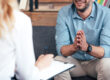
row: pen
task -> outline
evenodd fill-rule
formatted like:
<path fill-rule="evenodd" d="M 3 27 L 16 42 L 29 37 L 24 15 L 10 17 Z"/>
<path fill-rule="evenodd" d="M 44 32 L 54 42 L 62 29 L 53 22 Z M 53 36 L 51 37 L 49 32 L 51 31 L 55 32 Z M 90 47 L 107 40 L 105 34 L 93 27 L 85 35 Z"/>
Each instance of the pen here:
<path fill-rule="evenodd" d="M 64 62 L 65 61 L 58 60 L 54 58 L 54 62 L 55 61 L 63 62 L 65 64 L 69 63 L 68 62 Z"/>

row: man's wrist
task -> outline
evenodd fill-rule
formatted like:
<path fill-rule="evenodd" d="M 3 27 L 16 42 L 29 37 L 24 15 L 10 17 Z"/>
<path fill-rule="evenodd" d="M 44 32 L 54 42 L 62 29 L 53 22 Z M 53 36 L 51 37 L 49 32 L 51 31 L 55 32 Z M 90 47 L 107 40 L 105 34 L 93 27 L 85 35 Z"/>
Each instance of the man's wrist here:
<path fill-rule="evenodd" d="M 87 51 L 88 53 L 92 51 L 92 47 L 89 43 L 88 45 L 86 53 Z"/>

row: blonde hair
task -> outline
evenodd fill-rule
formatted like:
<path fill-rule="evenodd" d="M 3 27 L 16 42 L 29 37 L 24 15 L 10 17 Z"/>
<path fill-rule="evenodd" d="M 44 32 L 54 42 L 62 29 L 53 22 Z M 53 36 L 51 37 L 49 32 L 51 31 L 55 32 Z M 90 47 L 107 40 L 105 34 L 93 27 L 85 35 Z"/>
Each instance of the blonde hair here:
<path fill-rule="evenodd" d="M 2 37 L 2 32 L 5 31 L 5 24 L 8 28 L 8 31 L 11 31 L 14 25 L 14 18 L 13 11 L 15 7 L 15 4 L 17 6 L 17 4 L 14 3 L 17 3 L 16 0 L 0 0 L 0 37 Z M 17 7 L 16 7 L 16 8 L 17 8 Z"/>

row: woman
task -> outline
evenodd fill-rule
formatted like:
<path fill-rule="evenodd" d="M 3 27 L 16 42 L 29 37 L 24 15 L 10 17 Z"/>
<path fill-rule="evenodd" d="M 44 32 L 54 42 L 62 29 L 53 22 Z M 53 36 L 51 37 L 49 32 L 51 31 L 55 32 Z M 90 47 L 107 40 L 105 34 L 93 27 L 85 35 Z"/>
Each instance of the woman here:
<path fill-rule="evenodd" d="M 0 80 L 10 80 L 14 75 L 16 70 L 17 79 L 18 78 L 20 80 L 39 80 L 39 70 L 41 70 L 45 68 L 43 67 L 48 67 L 51 63 L 53 55 L 50 54 L 46 55 L 41 55 L 35 63 L 35 60 L 33 48 L 32 33 L 32 27 L 30 18 L 26 16 L 26 15 L 22 13 L 18 10 L 17 10 L 15 6 L 17 5 L 17 4 L 16 0 L 0 0 Z"/>

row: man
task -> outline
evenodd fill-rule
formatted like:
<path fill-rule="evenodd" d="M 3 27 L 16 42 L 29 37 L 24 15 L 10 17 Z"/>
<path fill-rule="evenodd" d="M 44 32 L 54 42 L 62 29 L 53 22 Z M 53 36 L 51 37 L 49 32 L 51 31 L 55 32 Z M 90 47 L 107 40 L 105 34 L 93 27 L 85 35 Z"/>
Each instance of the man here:
<path fill-rule="evenodd" d="M 72 63 L 76 64 L 76 68 L 74 68 L 59 75 L 55 77 L 55 80 L 71 80 L 71 77 L 77 77 L 89 75 L 90 76 L 98 79 L 99 80 L 110 80 L 110 41 L 110 11 L 109 9 L 98 4 L 93 0 L 73 0 L 73 4 L 64 7 L 59 11 L 58 16 L 56 28 L 56 37 L 57 51 L 60 56 L 56 57 L 56 59 Z M 61 57 L 61 55 L 64 56 L 66 56 L 64 57 Z"/>

